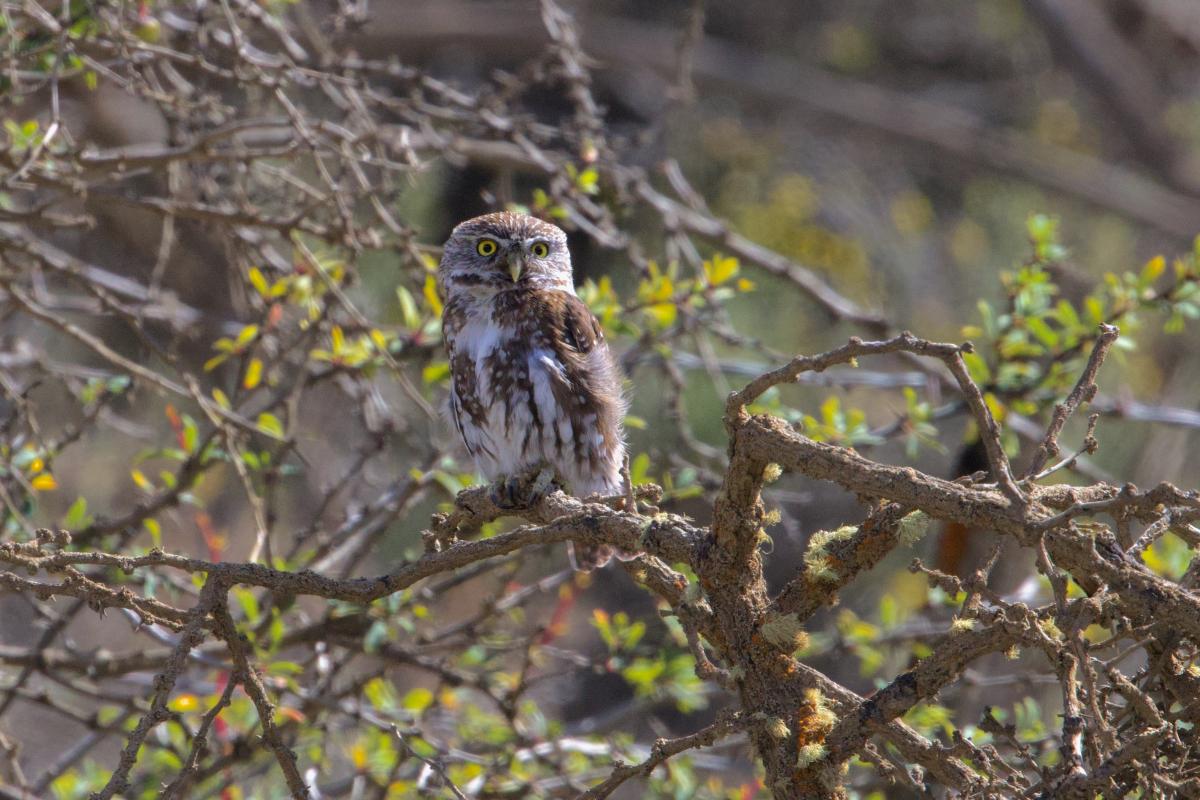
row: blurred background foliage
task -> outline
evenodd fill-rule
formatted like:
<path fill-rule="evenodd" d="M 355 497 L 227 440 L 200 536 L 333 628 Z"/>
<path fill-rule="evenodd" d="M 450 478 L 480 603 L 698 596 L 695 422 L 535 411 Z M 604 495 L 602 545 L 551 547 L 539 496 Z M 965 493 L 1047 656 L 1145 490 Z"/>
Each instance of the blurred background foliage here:
<path fill-rule="evenodd" d="M 664 508 L 704 519 L 724 461 L 723 403 L 730 390 L 795 355 L 908 328 L 924 338 L 976 343 L 968 365 L 1006 429 L 1009 454 L 1026 463 L 1048 409 L 1072 387 L 1102 321 L 1121 326 L 1120 348 L 1102 372 L 1096 449 L 1075 464 L 1083 477 L 1197 485 L 1200 467 L 1192 458 L 1200 374 L 1194 343 L 1200 230 L 1200 21 L 1184 4 L 1165 0 L 837 0 L 641 3 L 597 0 L 572 6 L 605 128 L 593 131 L 547 50 L 545 9 L 531 2 L 283 2 L 153 3 L 43 5 L 76 48 L 37 33 L 21 3 L 3 3 L 5 223 L 200 314 L 199 323 L 163 328 L 108 286 L 80 288 L 80 273 L 30 265 L 20 231 L 5 231 L 5 338 L 5 536 L 27 538 L 37 526 L 69 528 L 80 546 L 135 552 L 158 546 L 217 560 L 267 556 L 280 568 L 372 575 L 421 552 L 421 528 L 477 477 L 437 413 L 447 388 L 434 273 L 439 245 L 458 220 L 496 208 L 523 208 L 569 229 L 580 293 L 602 321 L 629 374 L 631 480 L 665 487 Z M 413 797 L 435 759 L 447 755 L 448 781 L 496 796 L 563 796 L 657 735 L 685 733 L 712 719 L 722 702 L 696 676 L 681 628 L 616 571 L 571 575 L 559 547 L 528 558 L 390 598 L 369 609 L 289 602 L 238 589 L 239 618 L 297 730 L 297 750 L 337 797 L 369 784 L 387 797 Z M 322 56 L 325 70 L 358 58 L 374 84 L 370 111 L 425 142 L 388 141 L 386 158 L 412 160 L 358 188 L 339 170 L 332 194 L 308 191 L 328 179 L 306 154 L 260 153 L 216 171 L 201 159 L 133 164 L 108 186 L 86 155 L 185 144 L 207 130 L 283 112 L 262 76 L 163 100 L 145 62 L 122 63 L 105 37 L 188 54 L 200 29 L 222 26 L 218 5 L 244 25 L 257 48 L 287 57 L 292 34 Z M 811 436 L 949 477 L 983 468 L 960 402 L 928 367 L 896 358 L 768 392 L 754 408 L 788 418 Z M 845 591 L 840 606 L 818 616 L 800 657 L 856 691 L 868 692 L 923 655 L 962 602 L 905 569 L 914 556 L 967 575 L 991 545 L 985 532 L 933 530 Z M 89 694 L 41 684 L 6 666 L 0 729 L 22 741 L 25 772 L 46 777 L 45 796 L 80 798 L 104 784 L 147 678 Z M 928 736 L 990 739 L 975 723 L 986 705 L 1046 764 L 1055 760 L 1056 685 L 1042 686 L 1022 661 L 988 660 L 907 720 Z M 793 575 L 812 536 L 862 517 L 851 496 L 785 476 L 766 495 L 779 512 L 768 569 L 779 583 Z M 762 793 L 745 741 L 659 769 L 636 796 L 747 798 Z M 127 651 L 139 641 L 125 619 L 72 617 L 55 629 L 54 615 L 6 597 L 0 634 L 11 649 L 66 630 L 68 652 Z M 217 669 L 171 700 L 181 721 L 147 743 L 133 795 L 150 797 L 183 765 L 195 728 L 225 690 Z M 234 693 L 216 731 L 227 767 L 256 759 L 230 743 L 251 741 L 256 712 L 247 697 Z M 241 781 L 213 766 L 193 796 L 277 796 L 279 780 L 266 769 Z M 91 332 L 122 358 L 192 387 L 163 392 L 30 306 Z M 995 577 L 998 591 L 1049 597 L 1026 556 L 1010 554 Z M 551 172 L 523 162 L 520 138 L 478 121 L 482 109 L 539 136 L 534 149 L 556 156 Z M 1156 571 L 1178 578 L 1192 556 L 1183 540 L 1167 535 L 1144 554 Z M 289 74 L 302 117 L 337 125 L 346 111 Z M 830 314 L 787 266 L 800 265 L 864 314 Z M 300 644 L 321 619 L 324 647 L 355 662 L 346 669 Z M 314 684 L 343 703 L 327 730 L 304 724 L 322 716 Z M 867 770 L 855 768 L 851 781 L 865 798 L 885 796 Z M 453 137 L 518 146 L 497 155 L 452 143 Z M 80 225 L 29 219 L 33 210 L 89 217 Z M 728 224 L 716 232 L 680 221 L 679 210 Z M 211 59 L 241 78 L 237 60 L 217 41 Z M 132 576 L 146 594 L 195 591 Z M 64 761 L 62 743 L 95 736 L 80 758 Z M 1083 448 L 1088 421 L 1081 414 L 1063 440 Z M 679 203 L 674 212 L 647 200 L 641 183 Z M 163 257 L 163 219 L 172 219 L 172 249 Z M 443 147 L 414 118 L 449 133 Z M 44 77 L 62 73 L 52 102 Z M 172 61 L 194 81 L 197 64 Z"/>

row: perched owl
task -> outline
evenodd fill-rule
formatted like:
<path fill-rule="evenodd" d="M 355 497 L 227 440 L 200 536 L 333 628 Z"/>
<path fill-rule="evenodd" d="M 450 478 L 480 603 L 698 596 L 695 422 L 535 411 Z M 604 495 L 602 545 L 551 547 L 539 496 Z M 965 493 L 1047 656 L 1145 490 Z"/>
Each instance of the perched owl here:
<path fill-rule="evenodd" d="M 443 326 L 452 379 L 448 413 L 482 474 L 498 484 L 540 466 L 552 468 L 564 489 L 578 496 L 620 494 L 623 484 L 620 471 L 626 454 L 622 422 L 626 407 L 618 367 L 604 339 L 601 326 L 575 292 L 566 235 L 560 228 L 531 216 L 507 212 L 484 215 L 458 224 L 446 242 L 437 277 L 444 301 Z M 606 564 L 613 553 L 609 547 L 572 550 L 575 568 L 588 570 Z M 498 499 L 514 506 L 522 501 L 502 493 Z"/>

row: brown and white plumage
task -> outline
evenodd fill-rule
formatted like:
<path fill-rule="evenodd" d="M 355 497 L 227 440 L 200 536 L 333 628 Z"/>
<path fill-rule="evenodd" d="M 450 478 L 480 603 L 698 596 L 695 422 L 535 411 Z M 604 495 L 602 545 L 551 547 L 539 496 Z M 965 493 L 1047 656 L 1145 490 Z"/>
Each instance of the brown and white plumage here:
<path fill-rule="evenodd" d="M 625 453 L 622 421 L 625 410 L 620 373 L 597 320 L 575 293 L 566 236 L 559 227 L 527 215 L 504 212 L 474 218 L 458 225 L 447 242 L 437 274 L 444 301 L 443 330 L 451 367 L 450 415 L 467 448 L 488 480 L 497 480 L 543 466 L 551 467 L 568 490 L 578 496 L 620 494 L 622 487 L 620 472 Z M 578 547 L 574 553 L 578 568 L 589 569 L 606 563 L 611 555 L 609 548 L 587 552 Z"/>

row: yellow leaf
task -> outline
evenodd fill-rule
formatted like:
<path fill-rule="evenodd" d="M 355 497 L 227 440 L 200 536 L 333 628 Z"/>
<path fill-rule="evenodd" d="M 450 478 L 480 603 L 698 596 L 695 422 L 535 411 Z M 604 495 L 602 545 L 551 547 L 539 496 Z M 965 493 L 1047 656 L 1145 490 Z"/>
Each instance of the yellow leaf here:
<path fill-rule="evenodd" d="M 1159 552 L 1153 548 L 1148 548 L 1142 552 L 1142 561 L 1154 572 L 1160 574 L 1168 574 L 1168 565 Z"/>
<path fill-rule="evenodd" d="M 420 318 L 416 303 L 410 291 L 405 286 L 399 286 L 395 289 L 400 308 L 402 322 L 406 328 L 416 328 L 420 322 Z"/>
<path fill-rule="evenodd" d="M 656 303 L 647 307 L 646 311 L 658 324 L 662 329 L 668 327 L 674 323 L 677 317 L 677 313 L 678 309 L 674 303 Z"/>
<path fill-rule="evenodd" d="M 256 267 L 251 267 L 248 272 L 248 276 L 251 283 L 260 296 L 265 298 L 269 295 L 270 288 L 263 273 Z"/>
<path fill-rule="evenodd" d="M 1007 408 L 1001 400 L 991 392 L 987 392 L 984 397 L 986 404 L 997 422 L 1003 422 L 1007 413 Z"/>
<path fill-rule="evenodd" d="M 243 381 L 243 385 L 245 389 L 251 390 L 257 387 L 261 382 L 263 371 L 263 362 L 258 358 L 252 358 L 247 366 L 246 372 Z"/>
<path fill-rule="evenodd" d="M 419 713 L 423 711 L 433 703 L 435 698 L 432 691 L 423 687 L 416 687 L 407 692 L 401 702 L 402 707 L 407 710 Z"/>
<path fill-rule="evenodd" d="M 235 342 L 236 346 L 240 347 L 249 343 L 258 336 L 259 328 L 255 323 L 244 327 L 240 332 Z"/>
<path fill-rule="evenodd" d="M 1141 278 L 1149 284 L 1154 281 L 1165 272 L 1166 262 L 1164 256 L 1158 255 L 1150 260 L 1143 268 Z"/>
<path fill-rule="evenodd" d="M 225 409 L 231 409 L 231 403 L 227 395 L 220 388 L 214 388 L 212 391 L 212 396 L 219 406 Z"/>
<path fill-rule="evenodd" d="M 657 301 L 665 301 L 670 299 L 673 295 L 675 291 L 675 285 L 671 276 L 664 274 L 652 288 L 649 299 Z"/>
<path fill-rule="evenodd" d="M 434 275 L 427 275 L 425 281 L 423 289 L 423 293 L 426 300 L 432 309 L 435 315 L 441 316 L 443 310 L 443 306 L 437 291 L 437 283 Z"/>
<path fill-rule="evenodd" d="M 739 270 L 739 264 L 737 258 L 714 255 L 711 261 L 705 261 L 703 265 L 705 273 L 710 284 L 714 286 L 722 284 L 736 275 Z"/>
<path fill-rule="evenodd" d="M 388 348 L 388 342 L 387 337 L 383 332 L 378 329 L 372 329 L 369 334 L 371 341 L 380 352 L 386 352 Z"/>
<path fill-rule="evenodd" d="M 367 748 L 361 743 L 355 743 L 350 750 L 350 758 L 356 769 L 360 771 L 364 770 L 367 766 L 368 756 Z"/>
<path fill-rule="evenodd" d="M 200 706 L 199 698 L 195 695 L 186 693 L 177 696 L 171 700 L 168 704 L 169 709 L 176 712 L 185 712 L 198 710 Z"/>
<path fill-rule="evenodd" d="M 130 474 L 133 480 L 138 487 L 147 492 L 151 492 L 155 489 L 153 485 L 139 469 L 133 469 Z"/>
<path fill-rule="evenodd" d="M 41 491 L 52 491 L 56 489 L 58 485 L 52 474 L 43 472 L 32 478 L 31 485 L 34 490 Z"/>
<path fill-rule="evenodd" d="M 45 470 L 45 465 L 44 461 L 41 457 L 37 457 L 29 464 L 29 472 L 33 474 L 39 473 Z"/>
<path fill-rule="evenodd" d="M 206 361 L 203 366 L 203 370 L 207 372 L 214 369 L 226 360 L 228 356 L 225 354 L 220 354 Z"/>
<path fill-rule="evenodd" d="M 332 352 L 336 355 L 343 353 L 345 345 L 345 338 L 344 333 L 340 326 L 334 325 L 331 331 Z"/>
<path fill-rule="evenodd" d="M 755 281 L 745 278 L 739 278 L 736 284 L 738 292 L 748 292 L 753 291 L 756 287 Z"/>
<path fill-rule="evenodd" d="M 162 547 L 162 535 L 161 526 L 155 518 L 148 518 L 143 521 L 143 525 L 151 535 L 154 546 Z"/>
<path fill-rule="evenodd" d="M 284 429 L 282 424 L 278 417 L 268 412 L 263 412 L 257 417 L 256 424 L 260 430 L 276 438 L 281 439 L 285 437 Z"/>

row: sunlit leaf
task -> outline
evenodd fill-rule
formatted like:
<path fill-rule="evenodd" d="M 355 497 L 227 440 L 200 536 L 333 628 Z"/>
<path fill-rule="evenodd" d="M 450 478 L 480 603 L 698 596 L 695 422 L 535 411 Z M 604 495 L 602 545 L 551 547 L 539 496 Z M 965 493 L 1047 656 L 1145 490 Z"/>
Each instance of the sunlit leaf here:
<path fill-rule="evenodd" d="M 419 714 L 433 704 L 434 699 L 434 695 L 432 691 L 423 687 L 417 687 L 408 691 L 404 696 L 401 702 L 401 706 L 405 709 Z"/>
<path fill-rule="evenodd" d="M 243 387 L 249 391 L 255 388 L 261 383 L 263 372 L 263 362 L 258 357 L 251 358 L 247 366 L 243 380 Z"/>
<path fill-rule="evenodd" d="M 130 474 L 135 484 L 144 491 L 149 492 L 153 492 L 155 488 L 152 482 L 149 481 L 141 470 L 133 469 Z"/>
<path fill-rule="evenodd" d="M 284 427 L 278 417 L 269 412 L 263 412 L 257 417 L 256 422 L 258 428 L 276 438 L 282 439 L 285 435 Z"/>
<path fill-rule="evenodd" d="M 443 310 L 443 306 L 437 290 L 437 283 L 434 275 L 427 275 L 424 283 L 423 294 L 426 301 L 436 316 L 441 316 Z"/>
<path fill-rule="evenodd" d="M 30 484 L 33 489 L 37 491 L 52 491 L 58 488 L 57 482 L 53 475 L 46 472 L 42 472 L 31 479 Z"/>

